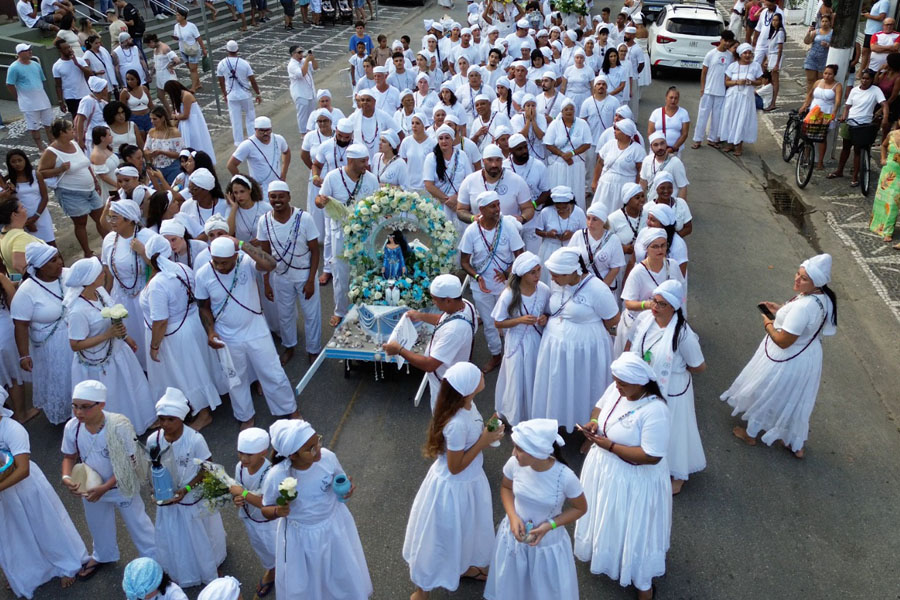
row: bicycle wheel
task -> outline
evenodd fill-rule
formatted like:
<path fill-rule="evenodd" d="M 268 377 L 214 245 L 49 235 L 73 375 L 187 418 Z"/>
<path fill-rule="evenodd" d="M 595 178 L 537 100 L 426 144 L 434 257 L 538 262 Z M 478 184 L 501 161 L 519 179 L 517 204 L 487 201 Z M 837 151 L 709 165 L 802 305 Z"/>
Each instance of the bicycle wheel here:
<path fill-rule="evenodd" d="M 870 185 L 871 181 L 870 174 L 870 152 L 869 148 L 863 148 L 860 152 L 860 188 L 863 195 L 868 196 L 871 190 Z"/>
<path fill-rule="evenodd" d="M 810 180 L 815 166 L 815 152 L 814 145 L 810 142 L 804 140 L 797 154 L 796 167 L 796 183 L 801 189 L 806 187 Z"/>
<path fill-rule="evenodd" d="M 789 119 L 784 131 L 782 143 L 782 157 L 785 162 L 789 162 L 797 151 L 798 150 L 799 122 L 794 119 Z"/>

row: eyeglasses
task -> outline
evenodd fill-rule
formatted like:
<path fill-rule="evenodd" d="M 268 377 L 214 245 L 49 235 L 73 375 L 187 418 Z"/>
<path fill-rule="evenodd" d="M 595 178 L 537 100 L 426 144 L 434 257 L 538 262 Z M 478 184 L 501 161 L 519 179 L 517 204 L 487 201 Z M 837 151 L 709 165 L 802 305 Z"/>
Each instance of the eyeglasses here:
<path fill-rule="evenodd" d="M 87 405 L 72 403 L 72 407 L 73 411 L 77 412 L 78 411 L 82 411 L 86 412 L 92 409 L 97 406 L 100 402 L 95 402 Z"/>
<path fill-rule="evenodd" d="M 322 446 L 323 439 L 323 435 L 319 434 L 316 434 L 316 442 L 311 446 L 302 452 L 305 452 L 311 455 L 315 455 Z"/>
<path fill-rule="evenodd" d="M 666 308 L 671 306 L 670 304 L 664 301 L 656 300 L 655 298 L 651 298 L 650 301 L 651 304 L 656 306 L 659 308 Z"/>
<path fill-rule="evenodd" d="M 666 248 L 667 244 L 665 243 L 661 243 L 663 244 L 655 244 L 648 246 L 648 249 L 661 250 L 667 249 Z"/>

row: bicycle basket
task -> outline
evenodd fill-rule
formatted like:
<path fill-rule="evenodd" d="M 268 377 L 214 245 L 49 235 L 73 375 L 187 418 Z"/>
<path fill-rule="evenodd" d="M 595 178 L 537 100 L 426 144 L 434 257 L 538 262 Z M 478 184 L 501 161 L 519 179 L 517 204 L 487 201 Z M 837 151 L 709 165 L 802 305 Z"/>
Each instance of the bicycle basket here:
<path fill-rule="evenodd" d="M 826 139 L 829 127 L 829 123 L 802 123 L 801 135 L 806 139 L 813 142 L 824 142 Z"/>

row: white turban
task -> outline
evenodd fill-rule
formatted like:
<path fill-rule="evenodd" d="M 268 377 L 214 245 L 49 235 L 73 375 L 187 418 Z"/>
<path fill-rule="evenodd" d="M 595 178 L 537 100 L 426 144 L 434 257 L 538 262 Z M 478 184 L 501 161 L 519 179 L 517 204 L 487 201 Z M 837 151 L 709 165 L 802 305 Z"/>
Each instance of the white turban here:
<path fill-rule="evenodd" d="M 666 136 L 660 130 L 656 130 L 650 135 L 648 139 L 648 143 L 652 144 L 655 140 L 666 140 Z"/>
<path fill-rule="evenodd" d="M 88 86 L 91 92 L 95 93 L 99 93 L 106 89 L 108 82 L 104 79 L 100 77 L 92 76 L 88 80 Z"/>
<path fill-rule="evenodd" d="M 333 122 L 334 116 L 330 111 L 324 108 L 320 108 L 315 111 L 313 119 L 316 121 L 321 117 L 324 117 L 328 119 Z"/>
<path fill-rule="evenodd" d="M 498 158 L 503 159 L 504 157 L 502 151 L 498 145 L 494 144 L 488 144 L 485 149 L 482 155 L 482 159 L 493 158 Z"/>
<path fill-rule="evenodd" d="M 738 56 L 739 56 L 745 52 L 749 51 L 753 51 L 754 49 L 752 45 L 748 43 L 743 43 L 738 46 L 737 51 Z"/>
<path fill-rule="evenodd" d="M 213 189 L 215 185 L 215 178 L 209 170 L 205 168 L 200 168 L 191 173 L 188 181 L 200 188 L 208 191 Z"/>
<path fill-rule="evenodd" d="M 675 211 L 670 206 L 654 203 L 648 207 L 648 214 L 653 215 L 660 223 L 664 227 L 673 225 L 676 221 Z"/>
<path fill-rule="evenodd" d="M 307 421 L 299 419 L 281 419 L 274 422 L 269 429 L 272 444 L 275 450 L 280 456 L 288 457 L 296 452 L 311 438 L 315 435 L 315 430 Z"/>
<path fill-rule="evenodd" d="M 655 190 L 657 188 L 664 183 L 670 183 L 675 187 L 674 179 L 669 172 L 664 170 L 657 173 L 653 180 L 653 186 Z"/>
<path fill-rule="evenodd" d="M 518 448 L 537 459 L 542 460 L 548 458 L 553 452 L 553 443 L 562 446 L 566 443 L 558 433 L 559 424 L 556 419 L 538 418 L 521 422 L 513 427 L 511 436 L 513 442 Z"/>
<path fill-rule="evenodd" d="M 344 134 L 349 134 L 353 133 L 353 122 L 346 118 L 340 118 L 337 123 L 337 131 Z"/>
<path fill-rule="evenodd" d="M 554 202 L 567 203 L 574 200 L 574 194 L 570 187 L 562 185 L 552 187 L 551 192 L 551 198 Z"/>
<path fill-rule="evenodd" d="M 500 77 L 495 83 L 495 88 L 503 87 L 507 88 L 507 90 L 511 89 L 511 86 L 509 80 L 502 77 Z"/>
<path fill-rule="evenodd" d="M 824 253 L 803 261 L 800 266 L 805 269 L 813 284 L 820 287 L 829 283 L 831 279 L 832 258 L 830 254 Z"/>
<path fill-rule="evenodd" d="M 579 56 L 586 57 L 586 54 L 584 50 L 580 47 L 579 47 L 574 51 L 573 56 Z"/>
<path fill-rule="evenodd" d="M 256 454 L 268 450 L 270 443 L 269 433 L 265 430 L 257 427 L 251 427 L 239 433 L 237 444 L 237 449 L 239 453 L 250 454 Z"/>
<path fill-rule="evenodd" d="M 140 223 L 142 215 L 140 207 L 135 201 L 128 199 L 121 199 L 110 203 L 110 211 L 115 213 L 134 223 Z"/>
<path fill-rule="evenodd" d="M 626 383 L 641 385 L 645 385 L 650 381 L 655 379 L 655 375 L 651 366 L 636 354 L 632 352 L 624 352 L 615 360 L 611 364 L 610 368 L 612 373 L 615 378 Z"/>
<path fill-rule="evenodd" d="M 128 165 L 119 167 L 115 170 L 115 174 L 127 177 L 139 177 L 139 173 L 136 167 Z"/>
<path fill-rule="evenodd" d="M 207 235 L 213 231 L 219 230 L 229 232 L 230 230 L 227 220 L 223 216 L 216 213 L 206 220 L 203 230 Z M 272 185 L 270 184 L 270 190 Z"/>
<path fill-rule="evenodd" d="M 400 140 L 398 135 L 394 130 L 388 129 L 381 133 L 381 139 L 387 141 L 392 148 L 398 148 L 400 144 Z"/>
<path fill-rule="evenodd" d="M 622 188 L 622 202 L 623 206 L 632 198 L 638 194 L 643 192 L 643 187 L 639 184 L 634 182 L 630 182 L 625 184 Z"/>
<path fill-rule="evenodd" d="M 238 580 L 231 576 L 224 576 L 216 579 L 209 583 L 198 595 L 197 600 L 238 600 L 240 597 L 240 584 Z"/>
<path fill-rule="evenodd" d="M 175 417 L 183 421 L 187 415 L 191 411 L 187 398 L 180 389 L 168 386 L 164 394 L 155 405 L 156 416 L 166 416 Z"/>
<path fill-rule="evenodd" d="M 636 243 L 645 248 L 653 241 L 660 238 L 667 240 L 667 234 L 664 229 L 652 227 L 646 227 L 641 230 L 637 237 Z"/>
<path fill-rule="evenodd" d="M 594 84 L 601 82 L 609 83 L 608 77 L 602 72 L 596 76 L 593 81 Z"/>
<path fill-rule="evenodd" d="M 444 123 L 449 124 L 454 124 L 459 125 L 458 117 L 455 113 L 451 111 L 452 112 L 446 112 L 445 116 Z"/>
<path fill-rule="evenodd" d="M 157 260 L 167 259 L 171 257 L 171 244 L 161 235 L 153 235 L 145 244 L 145 253 L 147 257 L 152 259 L 154 255 L 158 255 Z"/>
<path fill-rule="evenodd" d="M 186 231 L 184 225 L 173 219 L 169 219 L 162 221 L 159 230 L 160 235 L 173 235 L 179 237 L 184 237 Z"/>
<path fill-rule="evenodd" d="M 447 125 L 443 125 L 435 131 L 435 137 L 439 137 L 445 134 L 455 138 L 455 133 L 452 128 Z"/>
<path fill-rule="evenodd" d="M 25 252 L 26 263 L 31 273 L 44 266 L 58 254 L 58 249 L 43 242 L 31 242 L 26 245 Z"/>
<path fill-rule="evenodd" d="M 479 193 L 476 199 L 476 203 L 479 208 L 486 206 L 496 201 L 499 201 L 499 196 L 496 191 L 486 191 Z"/>
<path fill-rule="evenodd" d="M 346 152 L 346 157 L 349 159 L 368 159 L 369 157 L 368 150 L 365 145 L 361 144 L 355 143 L 349 146 Z"/>
<path fill-rule="evenodd" d="M 540 264 L 540 261 L 538 256 L 526 250 L 519 255 L 514 261 L 512 267 L 512 271 L 516 276 L 521 277 L 532 270 L 536 266 Z"/>
<path fill-rule="evenodd" d="M 221 237 L 214 240 L 210 245 L 210 253 L 212 257 L 221 258 L 229 258 L 235 256 L 236 252 L 233 240 L 227 237 Z"/>
<path fill-rule="evenodd" d="M 656 287 L 653 291 L 653 295 L 662 295 L 671 306 L 676 310 L 682 307 L 684 299 L 684 292 L 682 284 L 675 280 L 666 280 Z"/>
<path fill-rule="evenodd" d="M 607 211 L 602 202 L 595 202 L 587 209 L 586 214 L 602 220 L 602 221 L 606 222 L 608 217 Z"/>
<path fill-rule="evenodd" d="M 95 257 L 80 259 L 72 265 L 65 283 L 68 289 L 63 302 L 66 306 L 70 305 L 82 292 L 86 286 L 91 284 L 99 277 L 103 270 L 103 266 L 99 259 Z"/>
<path fill-rule="evenodd" d="M 451 366 L 444 374 L 444 379 L 460 394 L 465 397 L 473 394 L 481 381 L 483 375 L 481 370 L 476 366 L 469 362 L 460 362 Z"/>
<path fill-rule="evenodd" d="M 357 93 L 357 97 L 359 98 L 364 97 L 369 97 L 375 100 L 375 96 L 373 92 L 369 89 L 363 89 Z"/>
<path fill-rule="evenodd" d="M 577 33 L 571 30 L 566 30 L 566 35 L 570 41 L 574 41 L 573 42 L 577 40 Z"/>
<path fill-rule="evenodd" d="M 88 379 L 82 381 L 75 385 L 72 394 L 72 399 L 84 400 L 96 402 L 106 402 L 107 396 L 107 388 L 102 382 L 95 380 Z"/>
<path fill-rule="evenodd" d="M 570 98 L 566 97 L 567 98 L 564 98 L 561 104 L 560 109 L 561 110 L 565 109 L 566 107 L 570 105 L 574 107 L 575 105 L 574 101 Z"/>
<path fill-rule="evenodd" d="M 458 277 L 451 274 L 442 274 L 434 278 L 430 283 L 429 290 L 432 297 L 443 298 L 459 298 L 462 294 L 462 286 Z"/>
<path fill-rule="evenodd" d="M 576 249 L 565 247 L 556 249 L 545 262 L 545 266 L 553 273 L 559 275 L 566 275 L 575 273 L 581 275 L 582 271 L 580 263 L 580 252 Z"/>
<path fill-rule="evenodd" d="M 627 104 L 620 105 L 615 111 L 615 115 L 628 119 L 633 119 L 633 113 L 630 108 Z"/>
<path fill-rule="evenodd" d="M 615 123 L 615 128 L 630 138 L 634 137 L 637 133 L 637 129 L 635 124 L 631 119 L 625 118 Z"/>

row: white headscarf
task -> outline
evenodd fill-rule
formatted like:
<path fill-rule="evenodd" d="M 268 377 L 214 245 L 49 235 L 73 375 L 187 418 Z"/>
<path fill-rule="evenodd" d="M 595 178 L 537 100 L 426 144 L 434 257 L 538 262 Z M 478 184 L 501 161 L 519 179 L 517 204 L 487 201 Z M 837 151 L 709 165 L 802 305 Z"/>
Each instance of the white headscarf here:
<path fill-rule="evenodd" d="M 254 454 L 261 452 L 268 449 L 270 444 L 270 438 L 268 433 L 263 429 L 256 427 L 251 427 L 239 433 L 237 444 L 237 449 L 239 453 Z"/>
<path fill-rule="evenodd" d="M 156 416 L 168 416 L 175 417 L 183 421 L 190 411 L 190 406 L 186 397 L 180 389 L 168 386 L 165 393 L 155 405 Z"/>
<path fill-rule="evenodd" d="M 813 284 L 820 287 L 829 283 L 831 279 L 832 256 L 826 253 L 815 256 L 804 261 L 800 266 L 805 269 Z"/>
<path fill-rule="evenodd" d="M 579 259 L 581 253 L 576 249 L 565 247 L 556 249 L 545 262 L 545 266 L 553 273 L 559 275 L 566 275 L 574 273 L 581 275 L 582 271 Z"/>
<path fill-rule="evenodd" d="M 198 595 L 197 600 L 237 600 L 240 596 L 240 582 L 232 576 L 224 576 L 216 579 L 209 583 Z"/>
<path fill-rule="evenodd" d="M 64 297 L 63 304 L 68 307 L 80 296 L 86 286 L 91 284 L 99 277 L 103 270 L 103 265 L 97 257 L 78 259 L 69 270 L 69 274 L 65 283 L 68 288 Z"/>
<path fill-rule="evenodd" d="M 664 229 L 651 227 L 645 227 L 639 234 L 637 238 L 636 243 L 645 248 L 654 240 L 661 238 L 667 240 L 667 234 Z"/>
<path fill-rule="evenodd" d="M 643 187 L 639 184 L 634 182 L 630 182 L 625 184 L 622 188 L 622 202 L 623 206 L 632 198 L 639 193 L 643 192 Z"/>
<path fill-rule="evenodd" d="M 676 217 L 674 209 L 667 205 L 654 203 L 649 206 L 647 213 L 653 216 L 659 221 L 662 226 L 666 226 L 673 225 L 676 221 Z"/>
<path fill-rule="evenodd" d="M 521 422 L 513 427 L 511 437 L 516 446 L 528 454 L 540 460 L 548 458 L 553 452 L 553 443 L 562 446 L 566 444 L 563 439 L 558 433 L 559 422 L 554 419 L 538 418 Z"/>
<path fill-rule="evenodd" d="M 140 206 L 134 201 L 127 198 L 118 200 L 109 204 L 110 211 L 115 213 L 134 223 L 140 223 L 142 218 Z"/>
<path fill-rule="evenodd" d="M 658 295 L 663 296 L 670 305 L 676 310 L 682 307 L 683 303 L 683 297 L 684 293 L 682 284 L 675 280 L 670 279 L 663 282 L 653 290 L 653 295 Z"/>
<path fill-rule="evenodd" d="M 526 250 L 519 255 L 514 261 L 512 266 L 512 270 L 515 275 L 521 277 L 532 270 L 536 266 L 540 264 L 540 261 L 538 256 Z"/>
<path fill-rule="evenodd" d="M 203 230 L 207 235 L 213 231 L 220 230 L 228 232 L 230 229 L 227 220 L 222 215 L 215 213 L 208 218 L 203 226 Z"/>
<path fill-rule="evenodd" d="M 614 377 L 626 383 L 641 385 L 645 385 L 651 380 L 655 381 L 656 379 L 652 368 L 649 364 L 632 352 L 624 352 L 615 360 L 611 363 L 610 368 Z"/>
<path fill-rule="evenodd" d="M 277 453 L 281 456 L 288 457 L 296 452 L 311 438 L 315 435 L 315 431 L 307 421 L 298 419 L 281 419 L 274 422 L 269 429 L 272 445 Z"/>
<path fill-rule="evenodd" d="M 59 253 L 57 248 L 49 245 L 43 242 L 31 242 L 26 245 L 25 252 L 27 270 L 32 276 L 36 276 L 36 271 L 45 265 Z"/>
<path fill-rule="evenodd" d="M 453 365 L 445 372 L 444 379 L 460 394 L 465 397 L 474 393 L 482 379 L 482 371 L 476 366 L 468 362 L 460 362 Z"/>
<path fill-rule="evenodd" d="M 180 273 L 183 274 L 182 268 L 171 259 L 172 254 L 171 245 L 162 235 L 155 235 L 145 243 L 145 253 L 148 258 L 152 258 L 157 255 L 156 262 L 161 273 L 167 276 L 174 276 Z"/>

